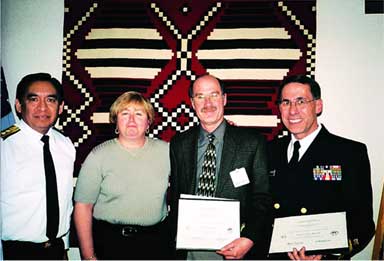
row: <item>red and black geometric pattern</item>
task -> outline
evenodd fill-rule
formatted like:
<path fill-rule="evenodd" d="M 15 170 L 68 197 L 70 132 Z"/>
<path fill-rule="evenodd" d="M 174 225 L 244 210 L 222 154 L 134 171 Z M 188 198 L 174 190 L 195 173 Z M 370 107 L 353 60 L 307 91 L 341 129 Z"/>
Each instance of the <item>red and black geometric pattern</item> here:
<path fill-rule="evenodd" d="M 59 123 L 64 132 L 71 138 L 77 149 L 76 173 L 91 149 L 98 144 L 113 137 L 115 127 L 108 122 L 109 107 L 118 96 L 126 91 L 133 90 L 143 93 L 153 103 L 156 113 L 155 124 L 149 135 L 158 138 L 169 141 L 176 132 L 184 131 L 198 123 L 188 97 L 188 89 L 191 82 L 198 76 L 205 73 L 213 74 L 224 81 L 228 93 L 225 117 L 233 120 L 239 125 L 256 127 L 269 139 L 282 133 L 282 128 L 275 103 L 277 88 L 281 80 L 288 75 L 302 73 L 313 76 L 315 71 L 316 23 L 316 0 L 298 1 L 251 0 L 243 1 L 231 0 L 215 1 L 211 0 L 177 1 L 162 0 L 152 1 L 117 0 L 65 0 L 65 12 L 63 50 L 63 75 L 62 79 L 65 90 L 65 109 Z"/>

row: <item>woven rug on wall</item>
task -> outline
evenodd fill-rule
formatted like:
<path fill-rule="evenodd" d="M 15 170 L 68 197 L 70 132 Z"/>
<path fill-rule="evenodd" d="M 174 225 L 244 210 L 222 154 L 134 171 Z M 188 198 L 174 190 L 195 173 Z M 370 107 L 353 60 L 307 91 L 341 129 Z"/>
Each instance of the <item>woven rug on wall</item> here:
<path fill-rule="evenodd" d="M 278 84 L 285 76 L 300 73 L 315 76 L 316 0 L 299 1 L 251 0 L 244 1 L 232 0 L 215 1 L 211 0 L 178 1 L 160 0 L 153 1 L 115 0 L 65 0 L 65 10 L 63 52 L 63 69 L 62 80 L 65 90 L 65 108 L 59 123 L 60 127 L 73 141 L 77 150 L 76 177 L 81 164 L 94 146 L 115 136 L 114 131 L 115 127 L 108 122 L 109 107 L 118 96 L 124 92 L 132 90 L 142 93 L 149 98 L 155 109 L 157 119 L 149 136 L 169 141 L 176 132 L 184 131 L 198 123 L 188 96 L 189 85 L 197 76 L 208 73 L 222 79 L 226 85 L 228 100 L 225 110 L 225 117 L 234 121 L 237 125 L 254 127 L 260 131 L 269 139 L 283 134 L 283 128 L 278 115 L 278 109 L 275 104 Z"/>

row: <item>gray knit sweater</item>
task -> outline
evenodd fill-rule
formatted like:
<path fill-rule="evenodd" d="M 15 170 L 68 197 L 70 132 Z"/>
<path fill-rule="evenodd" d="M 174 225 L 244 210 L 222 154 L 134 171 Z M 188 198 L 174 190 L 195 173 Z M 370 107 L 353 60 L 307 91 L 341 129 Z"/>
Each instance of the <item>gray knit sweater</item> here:
<path fill-rule="evenodd" d="M 155 224 L 164 219 L 167 213 L 166 202 L 166 192 L 168 184 L 168 177 L 170 173 L 169 152 L 169 144 L 163 141 L 147 138 L 143 148 L 129 150 L 125 148 L 115 139 L 109 140 L 97 146 L 90 152 L 82 166 L 77 182 L 74 198 L 76 202 L 89 203 L 94 204 L 94 210 L 93 214 L 94 218 L 116 224 L 121 224 L 142 225 L 146 226 Z"/>

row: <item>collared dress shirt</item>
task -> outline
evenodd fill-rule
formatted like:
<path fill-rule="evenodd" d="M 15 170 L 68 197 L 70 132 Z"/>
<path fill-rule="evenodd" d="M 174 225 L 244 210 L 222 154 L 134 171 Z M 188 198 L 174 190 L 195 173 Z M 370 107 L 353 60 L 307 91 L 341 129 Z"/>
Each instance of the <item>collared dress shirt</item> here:
<path fill-rule="evenodd" d="M 1 152 L 0 201 L 2 225 L 1 230 L 1 240 L 15 240 L 39 243 L 47 241 L 46 232 L 46 198 L 45 177 L 43 153 L 43 143 L 40 139 L 44 135 L 34 130 L 22 120 L 17 126 L 21 129 L 1 141 Z M 52 127 L 47 134 L 50 138 L 50 149 L 53 159 L 55 167 L 58 190 L 58 194 L 60 217 L 58 234 L 57 237 L 67 236 L 70 225 L 70 219 L 72 211 L 73 177 L 73 170 L 76 151 L 70 139 L 66 137 Z M 67 244 L 68 237 L 63 241 Z"/>
<path fill-rule="evenodd" d="M 196 185 L 195 194 L 198 188 L 199 178 L 202 174 L 202 169 L 204 161 L 204 155 L 209 143 L 208 136 L 209 133 L 201 127 L 200 129 L 198 141 L 197 162 L 196 181 Z M 218 176 L 220 167 L 222 151 L 223 146 L 224 142 L 224 136 L 226 125 L 225 120 L 211 133 L 215 136 L 213 143 L 215 145 L 216 159 L 216 171 L 215 186 L 217 186 Z"/>
<path fill-rule="evenodd" d="M 222 152 L 224 141 L 224 137 L 226 126 L 226 122 L 224 119 L 222 122 L 212 133 L 215 137 L 213 142 L 215 146 L 216 158 L 216 171 L 215 186 L 217 187 L 219 177 L 219 173 L 221 161 Z M 209 143 L 208 136 L 209 133 L 201 127 L 199 133 L 198 143 L 197 158 L 196 184 L 195 194 L 198 188 L 199 178 L 202 173 L 202 168 L 204 160 L 204 155 Z M 213 251 L 205 251 L 193 250 L 187 252 L 187 260 L 223 260 L 223 257 Z"/>
<path fill-rule="evenodd" d="M 287 161 L 289 162 L 293 155 L 295 141 L 299 141 L 300 143 L 299 156 L 299 160 L 300 160 L 307 150 L 320 131 L 322 127 L 322 126 L 320 123 L 317 128 L 317 129 L 307 136 L 302 139 L 299 140 L 295 138 L 293 134 L 291 134 L 291 140 L 288 146 L 287 151 Z"/>

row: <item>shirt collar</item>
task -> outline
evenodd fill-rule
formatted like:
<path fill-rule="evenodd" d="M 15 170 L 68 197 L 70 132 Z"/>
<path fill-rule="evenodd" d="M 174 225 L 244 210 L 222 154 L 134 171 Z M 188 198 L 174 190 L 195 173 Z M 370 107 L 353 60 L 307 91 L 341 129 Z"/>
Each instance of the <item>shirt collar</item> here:
<path fill-rule="evenodd" d="M 299 155 L 299 159 L 301 158 L 309 147 L 320 131 L 322 127 L 321 123 L 320 125 L 319 123 L 317 129 L 307 136 L 302 139 L 299 140 L 300 144 Z M 298 140 L 298 139 L 295 138 L 293 134 L 291 134 L 291 140 L 288 147 L 290 151 L 293 151 L 294 143 L 294 142 Z"/>
<path fill-rule="evenodd" d="M 219 126 L 212 132 L 210 133 L 214 134 L 215 137 L 214 144 L 218 144 L 216 143 L 223 140 L 226 127 L 226 122 L 224 119 Z M 199 144 L 203 145 L 206 143 L 208 143 L 208 140 L 207 136 L 209 133 L 204 129 L 200 126 L 199 137 Z"/>
<path fill-rule="evenodd" d="M 21 119 L 19 125 L 20 129 L 21 129 L 27 133 L 29 137 L 30 137 L 35 140 L 35 139 L 40 141 L 43 135 L 39 132 L 30 127 L 26 122 Z M 50 137 L 50 141 L 54 142 L 54 137 L 52 134 L 52 126 L 45 135 L 47 135 Z"/>

